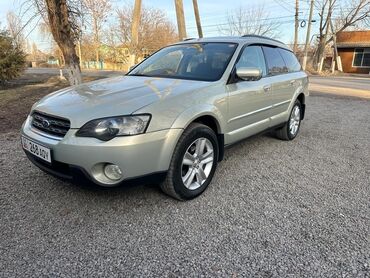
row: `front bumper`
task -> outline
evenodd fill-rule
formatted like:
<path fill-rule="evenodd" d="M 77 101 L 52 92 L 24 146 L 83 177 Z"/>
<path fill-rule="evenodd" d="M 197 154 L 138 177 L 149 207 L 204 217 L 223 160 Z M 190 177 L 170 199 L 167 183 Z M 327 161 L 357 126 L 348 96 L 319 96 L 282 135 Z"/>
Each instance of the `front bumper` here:
<path fill-rule="evenodd" d="M 174 149 L 183 129 L 168 129 L 134 136 L 118 137 L 106 142 L 94 138 L 78 137 L 74 136 L 78 129 L 70 129 L 67 133 L 64 138 L 60 139 L 55 138 L 42 133 L 32 127 L 28 118 L 22 127 L 22 135 L 51 149 L 52 157 L 52 164 L 50 165 L 44 163 L 32 155 L 27 153 L 27 155 L 33 163 L 43 170 L 62 178 L 69 179 L 75 177 L 77 173 L 85 175 L 93 182 L 102 186 L 115 186 L 123 181 L 156 173 L 164 172 L 168 170 Z M 122 179 L 117 181 L 112 181 L 103 176 L 103 165 L 107 163 L 115 164 L 119 166 L 123 173 Z"/>

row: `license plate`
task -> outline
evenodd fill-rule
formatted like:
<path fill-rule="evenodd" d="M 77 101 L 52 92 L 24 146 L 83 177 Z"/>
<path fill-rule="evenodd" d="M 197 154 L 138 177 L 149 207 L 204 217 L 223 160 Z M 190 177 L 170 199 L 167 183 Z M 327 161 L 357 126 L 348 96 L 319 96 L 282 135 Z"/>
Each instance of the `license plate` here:
<path fill-rule="evenodd" d="M 50 149 L 43 146 L 35 142 L 30 140 L 27 138 L 22 136 L 21 141 L 22 139 L 22 147 L 27 151 L 41 159 L 50 163 L 51 163 L 51 153 Z"/>

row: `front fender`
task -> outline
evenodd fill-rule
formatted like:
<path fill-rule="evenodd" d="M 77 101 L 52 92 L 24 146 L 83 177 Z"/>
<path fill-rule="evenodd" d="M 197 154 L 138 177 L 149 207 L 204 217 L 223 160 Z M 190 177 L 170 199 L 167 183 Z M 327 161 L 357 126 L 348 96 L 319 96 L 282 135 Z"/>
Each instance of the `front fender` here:
<path fill-rule="evenodd" d="M 200 117 L 205 116 L 209 116 L 213 117 L 216 121 L 219 133 L 225 133 L 226 128 L 225 125 L 225 120 L 221 112 L 218 108 L 212 105 L 208 104 L 202 104 L 200 105 L 192 106 L 181 113 L 172 124 L 171 128 L 181 128 L 183 129 L 190 125 L 193 121 Z"/>

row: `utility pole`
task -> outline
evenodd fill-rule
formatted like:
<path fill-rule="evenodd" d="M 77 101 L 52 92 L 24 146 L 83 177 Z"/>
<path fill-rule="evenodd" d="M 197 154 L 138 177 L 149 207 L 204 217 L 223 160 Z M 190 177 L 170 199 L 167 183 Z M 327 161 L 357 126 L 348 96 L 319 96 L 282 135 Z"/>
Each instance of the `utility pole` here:
<path fill-rule="evenodd" d="M 186 32 L 186 28 L 184 14 L 183 5 L 183 1 L 181 0 L 175 0 L 175 4 L 177 20 L 178 30 L 179 40 L 181 41 L 185 39 L 187 37 Z"/>
<path fill-rule="evenodd" d="M 293 46 L 294 53 L 297 53 L 298 34 L 299 24 L 299 0 L 296 0 L 295 3 L 295 26 L 294 43 L 294 48 Z"/>
<path fill-rule="evenodd" d="M 302 65 L 303 70 L 305 70 L 306 69 L 308 53 L 308 49 L 310 40 L 310 35 L 312 23 L 313 12 L 314 4 L 314 0 L 311 0 L 310 7 L 309 19 L 308 24 L 306 38 L 305 46 L 304 51 L 304 53 Z"/>
<path fill-rule="evenodd" d="M 193 0 L 194 13 L 196 21 L 197 29 L 199 38 L 202 38 L 203 36 L 203 34 L 201 24 L 199 12 L 197 0 Z"/>
<path fill-rule="evenodd" d="M 134 8 L 133 13 L 133 18 L 131 32 L 131 45 L 130 62 L 130 66 L 132 66 L 136 64 L 137 58 L 138 36 L 139 38 L 139 27 L 141 16 L 141 10 L 142 0 L 135 0 Z"/>

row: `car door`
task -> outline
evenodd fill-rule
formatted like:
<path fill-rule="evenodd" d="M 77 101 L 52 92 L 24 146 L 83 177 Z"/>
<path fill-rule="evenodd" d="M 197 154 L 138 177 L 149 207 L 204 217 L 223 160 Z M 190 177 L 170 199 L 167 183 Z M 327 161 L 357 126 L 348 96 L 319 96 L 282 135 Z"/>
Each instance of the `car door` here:
<path fill-rule="evenodd" d="M 271 102 L 272 100 L 271 117 L 271 126 L 278 125 L 286 120 L 286 113 L 288 110 L 298 82 L 294 79 L 294 75 L 290 73 L 290 70 L 282 54 L 282 51 L 286 57 L 289 51 L 276 47 L 263 46 L 263 50 L 267 62 L 268 70 L 272 85 Z"/>
<path fill-rule="evenodd" d="M 279 52 L 281 55 L 286 65 L 288 71 L 287 78 L 289 82 L 290 87 L 289 92 L 286 96 L 292 99 L 299 88 L 301 88 L 302 84 L 302 77 L 301 66 L 297 58 L 294 53 L 288 50 L 279 48 Z M 279 112 L 284 112 L 289 106 L 284 110 L 284 109 Z M 278 112 L 280 111 L 275 111 Z"/>
<path fill-rule="evenodd" d="M 236 77 L 225 86 L 228 93 L 228 112 L 227 129 L 228 131 L 225 137 L 225 143 L 229 144 L 245 138 L 268 128 L 269 122 L 271 103 L 270 95 L 271 93 L 271 84 L 269 80 L 265 78 L 266 74 L 266 65 L 261 46 L 254 45 L 245 47 L 240 54 L 233 70 L 234 74 L 237 68 L 249 68 L 260 69 L 262 73 L 262 78 L 254 81 L 247 81 L 239 79 Z"/>

